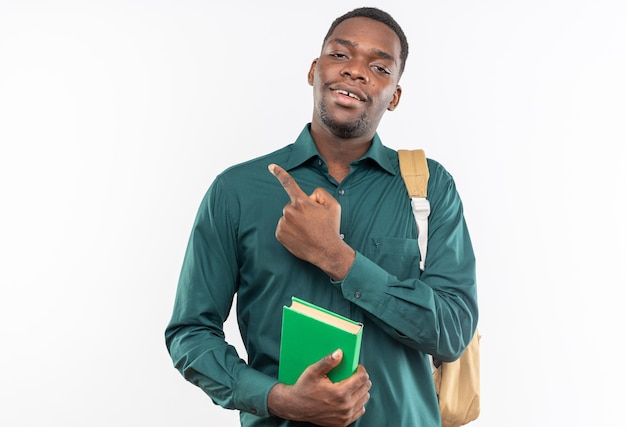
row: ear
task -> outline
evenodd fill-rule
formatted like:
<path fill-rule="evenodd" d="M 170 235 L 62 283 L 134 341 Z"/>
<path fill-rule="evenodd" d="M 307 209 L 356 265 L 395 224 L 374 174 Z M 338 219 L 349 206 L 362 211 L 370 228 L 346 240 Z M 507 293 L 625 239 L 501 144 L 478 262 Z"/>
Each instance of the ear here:
<path fill-rule="evenodd" d="M 317 65 L 318 59 L 317 57 L 312 63 L 307 77 L 309 85 L 313 86 L 315 70 Z"/>
<path fill-rule="evenodd" d="M 395 110 L 400 101 L 402 90 L 401 86 L 397 85 L 392 97 L 392 99 L 389 104 L 387 110 L 391 111 Z"/>

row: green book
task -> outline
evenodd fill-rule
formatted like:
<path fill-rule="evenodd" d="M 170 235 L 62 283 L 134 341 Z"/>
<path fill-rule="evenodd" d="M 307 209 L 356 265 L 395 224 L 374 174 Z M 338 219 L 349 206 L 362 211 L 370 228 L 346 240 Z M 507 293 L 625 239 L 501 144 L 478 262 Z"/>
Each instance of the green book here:
<path fill-rule="evenodd" d="M 283 311 L 278 380 L 289 385 L 294 384 L 305 369 L 339 348 L 343 351 L 343 358 L 339 365 L 328 373 L 329 379 L 334 382 L 338 382 L 352 375 L 356 370 L 358 366 L 362 335 L 363 324 L 352 320 L 300 299 L 293 296 L 291 306 L 284 306 Z"/>

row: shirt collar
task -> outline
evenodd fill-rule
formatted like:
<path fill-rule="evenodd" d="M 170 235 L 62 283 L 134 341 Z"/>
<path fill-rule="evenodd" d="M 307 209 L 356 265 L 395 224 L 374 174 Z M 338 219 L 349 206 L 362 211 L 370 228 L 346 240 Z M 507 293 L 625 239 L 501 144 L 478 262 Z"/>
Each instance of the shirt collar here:
<path fill-rule="evenodd" d="M 317 157 L 321 157 L 316 147 L 310 132 L 310 123 L 304 127 L 293 146 L 293 149 L 286 165 L 286 170 L 290 170 L 303 164 L 312 158 Z M 367 159 L 371 160 L 388 173 L 392 175 L 396 174 L 387 149 L 382 143 L 377 133 L 373 137 L 372 145 L 365 155 L 360 159 L 354 162 L 355 164 L 360 163 Z"/>

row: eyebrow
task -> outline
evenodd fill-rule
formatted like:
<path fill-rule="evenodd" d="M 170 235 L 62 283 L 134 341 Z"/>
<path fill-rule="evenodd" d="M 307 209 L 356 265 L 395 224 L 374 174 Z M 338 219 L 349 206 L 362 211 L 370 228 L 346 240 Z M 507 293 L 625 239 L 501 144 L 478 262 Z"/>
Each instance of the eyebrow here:
<path fill-rule="evenodd" d="M 345 46 L 354 47 L 354 48 L 358 47 L 358 43 L 348 40 L 339 38 L 335 38 L 330 40 L 329 39 L 329 43 L 337 43 Z M 392 60 L 395 64 L 395 58 L 390 54 L 382 50 L 373 48 L 375 49 L 370 49 L 374 54 L 383 59 Z"/>

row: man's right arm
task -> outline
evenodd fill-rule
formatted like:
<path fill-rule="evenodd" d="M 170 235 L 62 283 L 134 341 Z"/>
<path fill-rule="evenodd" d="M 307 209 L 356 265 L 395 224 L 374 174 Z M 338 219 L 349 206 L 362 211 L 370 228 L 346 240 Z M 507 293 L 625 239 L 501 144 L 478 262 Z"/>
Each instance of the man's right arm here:
<path fill-rule="evenodd" d="M 231 216 L 228 212 L 227 201 L 218 178 L 208 191 L 199 208 L 189 241 L 180 275 L 172 317 L 165 331 L 166 344 L 175 366 L 186 379 L 201 388 L 216 403 L 228 409 L 237 409 L 255 414 L 267 416 L 267 396 L 277 380 L 250 367 L 240 358 L 235 349 L 226 342 L 223 327 L 224 322 L 230 311 L 235 292 L 238 269 L 236 258 L 236 244 Z"/>
<path fill-rule="evenodd" d="M 227 192 L 222 190 L 219 177 L 209 190 L 201 204 L 192 230 L 180 275 L 172 317 L 165 331 L 166 344 L 175 366 L 186 379 L 202 389 L 214 402 L 227 409 L 236 409 L 260 416 L 274 415 L 287 419 L 312 421 L 319 425 L 343 426 L 362 415 L 371 384 L 364 368 L 360 367 L 352 377 L 340 383 L 331 383 L 326 374 L 342 359 L 328 356 L 310 367 L 292 387 L 279 383 L 277 379 L 250 367 L 225 340 L 223 324 L 230 311 L 237 286 L 238 267 L 233 219 L 228 207 Z"/>

